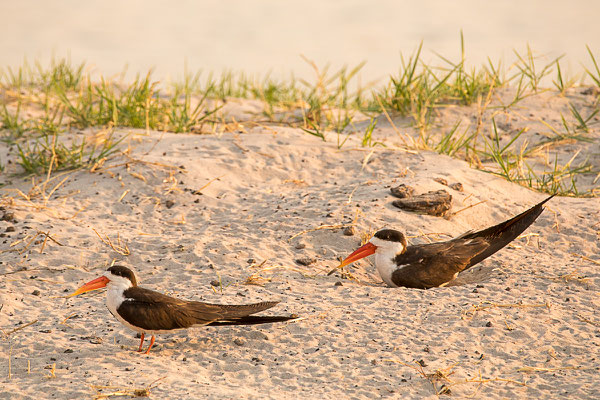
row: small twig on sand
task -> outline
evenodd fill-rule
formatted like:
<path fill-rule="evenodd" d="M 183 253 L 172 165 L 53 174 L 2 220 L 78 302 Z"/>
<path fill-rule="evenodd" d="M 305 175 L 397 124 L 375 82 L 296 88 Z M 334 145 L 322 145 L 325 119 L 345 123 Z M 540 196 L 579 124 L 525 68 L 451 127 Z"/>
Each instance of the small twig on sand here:
<path fill-rule="evenodd" d="M 97 393 L 93 396 L 93 400 L 108 399 L 113 396 L 147 397 L 151 396 L 149 392 L 160 384 L 158 382 L 166 378 L 166 376 L 160 378 L 155 380 L 145 387 L 141 388 L 126 388 L 115 386 L 90 385 Z M 111 389 L 116 391 L 108 393 L 102 393 L 100 392 L 105 389 Z"/>
<path fill-rule="evenodd" d="M 204 185 L 198 189 L 193 192 L 195 193 L 200 193 L 205 189 L 211 184 L 215 181 L 220 179 L 224 177 L 227 174 L 223 174 L 223 175 L 217 177 L 210 180 Z"/>
<path fill-rule="evenodd" d="M 452 213 L 451 213 L 444 218 L 449 219 L 459 213 L 476 206 L 486 202 L 488 200 L 483 200 L 477 203 L 473 204 L 472 204 L 459 210 Z"/>
<path fill-rule="evenodd" d="M 74 312 L 72 313 L 63 320 L 60 324 L 63 325 L 61 324 L 66 324 L 67 321 L 71 318 L 77 315 L 77 314 L 78 313 Z"/>
<path fill-rule="evenodd" d="M 408 364 L 398 360 L 388 359 L 383 361 L 398 363 L 404 365 L 416 371 L 425 379 L 430 382 L 436 395 L 452 395 L 450 388 L 458 385 L 472 383 L 479 383 L 473 394 L 467 397 L 474 397 L 478 390 L 484 383 L 497 382 L 501 382 L 510 383 L 522 386 L 527 386 L 525 383 L 505 378 L 498 378 L 500 377 L 486 379 L 481 377 L 481 372 L 479 372 L 477 377 L 458 380 L 453 380 L 449 377 L 455 373 L 452 370 L 459 364 L 456 363 L 442 370 L 438 369 L 431 373 L 425 373 L 423 366 L 422 361 L 415 361 L 416 365 Z M 445 383 L 438 388 L 436 383 L 441 381 Z"/>
<path fill-rule="evenodd" d="M 583 255 L 581 255 L 574 253 L 570 253 L 572 256 L 579 257 L 587 261 L 589 261 L 597 265 L 600 265 L 600 262 L 590 258 Z"/>
<path fill-rule="evenodd" d="M 576 317 L 580 319 L 582 321 L 588 323 L 597 327 L 600 327 L 600 322 L 595 322 L 589 319 L 578 314 L 576 314 Z"/>
<path fill-rule="evenodd" d="M 313 278 L 316 275 L 308 275 L 303 271 L 297 268 L 285 266 L 278 265 L 274 265 L 263 268 L 249 276 L 243 283 L 245 284 L 262 286 L 266 282 L 270 281 L 271 279 L 260 276 L 260 274 L 269 271 L 282 270 L 287 271 L 296 272 L 300 274 L 305 277 Z M 261 264 L 257 266 L 259 268 L 266 263 L 267 259 L 261 263 Z"/>
<path fill-rule="evenodd" d="M 416 371 L 425 379 L 430 382 L 436 395 L 450 395 L 451 393 L 448 386 L 446 384 L 442 384 L 438 391 L 436 382 L 443 381 L 449 383 L 453 383 L 448 377 L 454 373 L 452 370 L 458 363 L 456 363 L 447 368 L 443 370 L 437 370 L 433 373 L 426 373 L 423 368 L 424 363 L 418 361 L 414 361 L 416 365 L 408 364 L 398 360 L 388 359 L 384 361 L 399 363 L 406 366 Z"/>
<path fill-rule="evenodd" d="M 127 244 L 122 242 L 118 233 L 117 236 L 117 243 L 113 244 L 107 234 L 105 239 L 93 228 L 92 229 L 97 235 L 100 239 L 100 240 L 111 248 L 116 252 L 122 255 L 127 256 L 131 254 Z"/>
<path fill-rule="evenodd" d="M 555 281 L 567 282 L 574 281 L 585 284 L 589 283 L 588 282 L 588 278 L 584 276 L 579 275 L 579 271 L 575 270 L 574 271 L 569 273 L 557 276 L 550 277 L 550 279 L 554 280 Z"/>
<path fill-rule="evenodd" d="M 357 189 L 358 189 L 359 185 L 357 185 L 351 192 L 346 203 L 347 204 L 351 204 L 353 194 L 354 194 Z"/>
<path fill-rule="evenodd" d="M 7 336 L 8 336 L 20 330 L 25 328 L 38 322 L 37 318 L 36 320 L 32 321 L 28 323 L 15 328 L 8 332 L 2 332 Z"/>
<path fill-rule="evenodd" d="M 324 225 L 314 228 L 303 231 L 296 234 L 292 236 L 287 240 L 290 241 L 299 236 L 312 232 L 325 229 L 340 229 L 344 228 L 349 225 L 340 224 L 338 225 Z"/>
<path fill-rule="evenodd" d="M 44 249 L 48 239 L 49 239 L 60 246 L 65 246 L 59 242 L 51 236 L 50 236 L 49 232 L 51 231 L 45 232 L 44 232 L 37 230 L 38 234 L 45 235 L 45 238 L 43 242 L 42 246 L 40 250 L 40 254 L 42 253 Z"/>
<path fill-rule="evenodd" d="M 46 376 L 46 378 L 51 379 L 56 378 L 55 371 L 56 373 L 56 363 L 53 363 L 50 369 L 49 373 L 50 374 Z"/>
<path fill-rule="evenodd" d="M 541 372 L 554 372 L 564 370 L 576 370 L 583 369 L 580 367 L 560 367 L 554 368 L 540 367 L 536 367 L 527 366 L 517 369 L 518 372 L 530 373 Z"/>

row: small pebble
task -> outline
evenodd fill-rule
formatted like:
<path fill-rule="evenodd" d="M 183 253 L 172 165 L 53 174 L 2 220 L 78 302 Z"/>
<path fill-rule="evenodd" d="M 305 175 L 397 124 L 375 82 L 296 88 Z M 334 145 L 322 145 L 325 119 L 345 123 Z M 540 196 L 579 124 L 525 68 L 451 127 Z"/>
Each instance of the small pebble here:
<path fill-rule="evenodd" d="M 40 291 L 36 289 L 37 290 L 34 290 L 31 294 L 35 296 L 39 296 L 40 295 Z"/>
<path fill-rule="evenodd" d="M 407 198 L 412 196 L 414 192 L 414 188 L 406 185 L 404 184 L 399 185 L 399 186 L 391 188 L 390 190 L 393 196 L 400 198 Z"/>
<path fill-rule="evenodd" d="M 4 212 L 3 216 L 0 219 L 1 220 L 9 222 L 16 222 L 16 220 L 13 212 Z"/>
<path fill-rule="evenodd" d="M 314 258 L 307 257 L 303 257 L 303 258 L 296 259 L 295 262 L 299 264 L 304 266 L 308 266 L 312 264 L 316 261 Z"/>
<path fill-rule="evenodd" d="M 175 205 L 174 201 L 170 200 L 166 200 L 165 205 L 169 210 L 171 208 Z"/>
<path fill-rule="evenodd" d="M 234 344 L 238 345 L 236 346 L 241 346 L 245 345 L 245 341 L 241 338 L 237 338 L 234 340 Z"/>
<path fill-rule="evenodd" d="M 464 191 L 462 183 L 458 182 L 457 182 L 449 185 L 450 188 L 457 191 L 462 192 Z"/>
<path fill-rule="evenodd" d="M 353 226 L 349 226 L 343 229 L 343 235 L 348 236 L 353 236 L 355 234 L 355 230 Z"/>
<path fill-rule="evenodd" d="M 304 249 L 306 246 L 306 244 L 301 242 L 297 242 L 299 243 L 296 243 L 295 248 L 298 249 Z"/>
<path fill-rule="evenodd" d="M 489 321 L 488 321 L 485 326 L 487 327 L 491 327 L 492 325 L 493 324 Z"/>

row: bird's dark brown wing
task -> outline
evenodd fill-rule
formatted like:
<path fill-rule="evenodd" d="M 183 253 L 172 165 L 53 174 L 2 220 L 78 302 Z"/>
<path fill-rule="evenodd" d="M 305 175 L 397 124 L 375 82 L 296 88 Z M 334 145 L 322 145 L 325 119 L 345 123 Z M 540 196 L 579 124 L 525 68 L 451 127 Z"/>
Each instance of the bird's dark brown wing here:
<path fill-rule="evenodd" d="M 479 237 L 473 239 L 455 239 L 445 242 L 412 246 L 408 246 L 405 252 L 396 256 L 394 260 L 398 267 L 391 276 L 392 282 L 398 286 L 425 289 L 439 286 L 449 282 L 454 279 L 456 274 L 465 269 L 473 257 L 488 248 L 488 243 Z"/>
<path fill-rule="evenodd" d="M 456 238 L 446 242 L 413 246 L 409 246 L 405 253 L 396 256 L 395 261 L 399 268 L 392 274 L 392 280 L 396 285 L 414 288 L 428 288 L 440 286 L 452 280 L 456 274 L 469 268 L 500 250 L 522 233 L 536 220 L 543 210 L 543 204 L 555 196 L 551 196 L 528 210 L 504 222 L 477 232 L 468 232 Z"/>
<path fill-rule="evenodd" d="M 480 231 L 474 232 L 467 232 L 456 239 L 465 239 L 482 238 L 490 244 L 487 248 L 472 258 L 465 269 L 469 268 L 487 258 L 507 245 L 522 233 L 536 220 L 543 210 L 542 206 L 554 196 L 554 194 L 528 210 L 508 220 L 496 225 Z"/>
<path fill-rule="evenodd" d="M 186 328 L 194 325 L 205 324 L 222 320 L 234 320 L 272 307 L 278 302 L 267 302 L 244 305 L 221 305 L 177 299 L 151 290 L 139 287 L 133 287 L 123 292 L 126 299 L 116 310 L 122 318 L 134 325 L 147 330 L 168 330 Z"/>

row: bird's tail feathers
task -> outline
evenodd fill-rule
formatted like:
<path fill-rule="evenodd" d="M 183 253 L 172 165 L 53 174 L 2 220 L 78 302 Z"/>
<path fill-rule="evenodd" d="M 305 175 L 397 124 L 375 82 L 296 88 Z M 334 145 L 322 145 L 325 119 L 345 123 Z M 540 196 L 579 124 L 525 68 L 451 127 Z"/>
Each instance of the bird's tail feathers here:
<path fill-rule="evenodd" d="M 295 319 L 298 317 L 296 316 L 257 316 L 251 315 L 233 319 L 217 321 L 209 323 L 208 326 L 238 325 L 253 325 L 269 323 L 283 322 Z"/>

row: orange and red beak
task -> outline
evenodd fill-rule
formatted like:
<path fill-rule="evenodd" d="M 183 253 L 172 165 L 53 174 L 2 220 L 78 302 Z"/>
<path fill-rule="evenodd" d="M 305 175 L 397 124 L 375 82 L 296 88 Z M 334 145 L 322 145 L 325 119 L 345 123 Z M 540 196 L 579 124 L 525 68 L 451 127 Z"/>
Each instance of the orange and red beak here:
<path fill-rule="evenodd" d="M 345 259 L 341 263 L 337 268 L 341 268 L 358 260 L 368 256 L 374 254 L 377 246 L 369 242 L 359 248 L 352 253 Z"/>
<path fill-rule="evenodd" d="M 89 291 L 96 290 L 102 288 L 106 286 L 110 280 L 106 277 L 102 276 L 100 277 L 89 282 L 88 282 L 76 290 L 75 292 L 68 296 L 69 297 L 77 296 L 78 295 Z"/>

